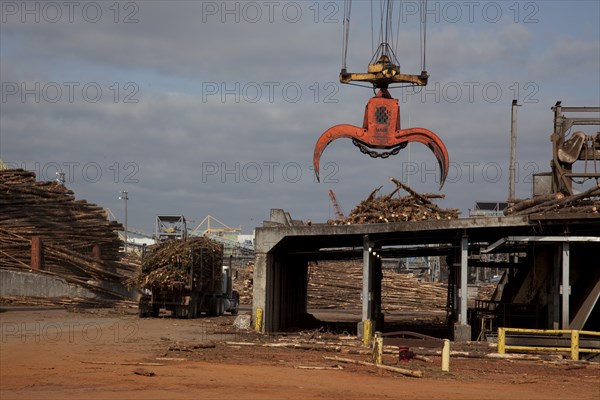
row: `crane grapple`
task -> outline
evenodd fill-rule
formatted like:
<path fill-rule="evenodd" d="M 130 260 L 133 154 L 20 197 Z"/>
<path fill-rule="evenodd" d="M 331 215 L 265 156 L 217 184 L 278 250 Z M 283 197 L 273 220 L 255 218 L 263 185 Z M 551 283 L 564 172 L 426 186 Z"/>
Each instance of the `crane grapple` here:
<path fill-rule="evenodd" d="M 352 139 L 354 144 L 363 152 L 375 157 L 386 157 L 397 153 L 411 142 L 419 142 L 430 148 L 437 159 L 440 169 L 440 188 L 442 187 L 447 176 L 449 165 L 448 153 L 444 144 L 436 134 L 426 128 L 414 128 L 400 129 L 400 112 L 398 100 L 393 98 L 386 88 L 379 88 L 377 94 L 369 100 L 365 109 L 364 119 L 362 128 L 357 126 L 346 124 L 337 125 L 330 128 L 322 134 L 315 145 L 313 161 L 317 179 L 319 179 L 319 164 L 322 153 L 331 142 L 339 138 L 347 138 Z M 380 153 L 368 149 L 388 150 L 388 152 Z"/>

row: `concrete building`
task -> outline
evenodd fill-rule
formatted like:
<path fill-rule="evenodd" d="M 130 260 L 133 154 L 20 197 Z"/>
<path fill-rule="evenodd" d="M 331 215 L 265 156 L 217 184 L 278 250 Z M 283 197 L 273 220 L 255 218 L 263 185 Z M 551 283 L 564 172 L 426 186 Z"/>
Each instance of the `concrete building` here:
<path fill-rule="evenodd" d="M 600 215 L 576 216 L 572 218 L 535 216 L 483 217 L 448 220 L 362 225 L 304 225 L 282 210 L 271 210 L 271 219 L 261 228 L 256 228 L 256 264 L 254 268 L 254 288 L 253 319 L 257 317 L 257 309 L 262 316 L 261 329 L 266 332 L 280 331 L 290 327 L 307 311 L 307 266 L 309 261 L 363 258 L 362 301 L 362 316 L 358 328 L 359 336 L 366 321 L 377 330 L 385 330 L 381 310 L 381 259 L 389 257 L 434 256 L 446 256 L 452 271 L 448 287 L 451 311 L 451 329 L 447 334 L 457 340 L 468 340 L 472 338 L 471 325 L 467 308 L 467 268 L 471 266 L 479 268 L 491 267 L 481 260 L 481 254 L 504 253 L 510 255 L 510 261 L 501 266 L 511 271 L 502 284 L 502 302 L 508 305 L 507 311 L 498 322 L 509 326 L 528 326 L 546 328 L 600 329 L 598 324 L 600 285 Z M 535 319 L 531 319 L 531 314 L 516 315 L 510 311 L 522 303 L 532 306 L 537 312 Z"/>

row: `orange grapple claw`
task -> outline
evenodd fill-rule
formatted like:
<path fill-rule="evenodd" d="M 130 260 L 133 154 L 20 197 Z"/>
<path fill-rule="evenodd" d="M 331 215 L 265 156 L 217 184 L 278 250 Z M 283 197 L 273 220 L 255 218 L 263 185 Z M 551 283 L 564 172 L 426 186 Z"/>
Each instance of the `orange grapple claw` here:
<path fill-rule="evenodd" d="M 440 190 L 446 179 L 449 167 L 449 161 L 446 147 L 439 137 L 430 130 L 423 128 L 414 128 L 400 129 L 400 116 L 398 100 L 393 98 L 386 89 L 380 89 L 375 96 L 369 100 L 366 106 L 362 128 L 346 124 L 337 125 L 330 128 L 322 134 L 315 145 L 313 162 L 317 180 L 319 180 L 319 162 L 324 149 L 334 140 L 341 138 L 350 138 L 361 145 L 373 149 L 399 149 L 404 147 L 410 142 L 418 142 L 424 144 L 432 150 L 439 164 L 441 173 L 440 180 Z"/>

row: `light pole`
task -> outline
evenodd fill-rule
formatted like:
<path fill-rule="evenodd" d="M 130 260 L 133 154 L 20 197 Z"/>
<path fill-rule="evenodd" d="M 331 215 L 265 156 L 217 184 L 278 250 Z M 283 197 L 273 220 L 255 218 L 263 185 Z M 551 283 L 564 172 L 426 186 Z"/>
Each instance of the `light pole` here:
<path fill-rule="evenodd" d="M 118 199 L 125 200 L 125 233 L 124 231 L 125 242 L 124 249 L 126 253 L 127 251 L 128 234 L 127 217 L 127 203 L 129 199 L 128 196 L 128 191 L 123 190 L 119 192 L 122 194 L 121 195 Z"/>
<path fill-rule="evenodd" d="M 509 181 L 508 202 L 515 202 L 515 184 L 516 156 L 517 122 L 517 109 L 520 105 L 517 104 L 517 100 L 515 98 L 512 103 L 511 114 L 511 132 L 510 149 L 509 172 Z"/>

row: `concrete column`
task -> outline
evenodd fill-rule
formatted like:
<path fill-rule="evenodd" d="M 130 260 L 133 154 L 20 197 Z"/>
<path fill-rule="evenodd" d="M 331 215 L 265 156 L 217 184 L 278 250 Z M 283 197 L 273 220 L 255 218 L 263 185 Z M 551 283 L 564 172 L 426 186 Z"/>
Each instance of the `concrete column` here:
<path fill-rule="evenodd" d="M 43 242 L 39 236 L 33 236 L 31 239 L 31 259 L 30 263 L 31 269 L 40 270 L 44 269 L 43 262 Z"/>
<path fill-rule="evenodd" d="M 372 312 L 372 300 L 373 292 L 372 294 L 373 278 L 373 259 L 372 250 L 375 243 L 371 242 L 366 234 L 363 238 L 363 276 L 362 299 L 362 321 L 374 318 L 373 317 Z"/>
<path fill-rule="evenodd" d="M 368 235 L 363 235 L 363 269 L 362 302 L 362 316 L 361 321 L 358 325 L 358 336 L 361 337 L 363 336 L 365 321 L 369 321 L 368 323 L 371 328 L 375 317 L 374 314 L 374 308 L 373 299 L 374 301 L 373 284 L 374 279 L 373 272 L 374 268 L 373 266 L 375 257 L 373 254 L 374 246 L 374 242 L 370 241 Z"/>
<path fill-rule="evenodd" d="M 373 258 L 372 281 L 372 291 L 373 295 L 372 300 L 372 318 L 374 321 L 374 331 L 382 331 L 384 323 L 383 316 L 381 311 L 382 307 L 381 301 L 382 293 L 382 281 L 383 277 L 382 270 L 382 261 L 380 256 Z"/>
<path fill-rule="evenodd" d="M 463 237 L 461 241 L 461 263 L 460 267 L 458 283 L 459 289 L 459 296 L 458 319 L 459 324 L 463 325 L 467 325 L 467 311 L 468 289 L 467 279 L 468 275 L 468 237 Z"/>
<path fill-rule="evenodd" d="M 257 309 L 261 309 L 263 313 L 263 326 L 261 330 L 265 331 L 265 318 L 267 310 L 268 284 L 267 278 L 268 274 L 267 267 L 267 254 L 263 253 L 255 253 L 255 264 L 253 274 L 253 302 L 252 306 L 253 310 L 252 315 L 252 326 L 255 326 L 257 312 L 256 311 Z"/>
<path fill-rule="evenodd" d="M 466 341 L 471 340 L 471 328 L 467 321 L 467 310 L 468 288 L 467 282 L 468 272 L 468 237 L 464 236 L 461 240 L 461 252 L 460 267 L 457 279 L 458 293 L 458 318 L 456 323 L 454 326 L 454 341 Z"/>
<path fill-rule="evenodd" d="M 570 312 L 569 308 L 570 286 L 570 246 L 569 242 L 563 242 L 562 246 L 562 310 L 561 329 L 570 329 Z"/>

